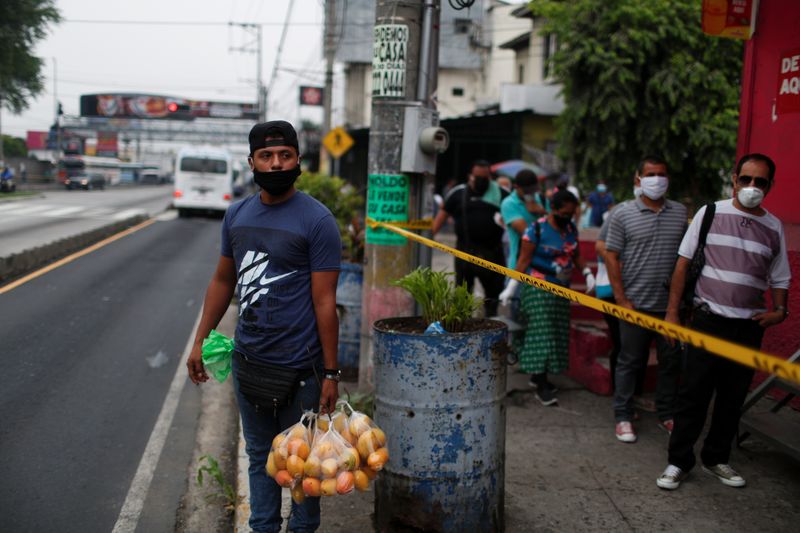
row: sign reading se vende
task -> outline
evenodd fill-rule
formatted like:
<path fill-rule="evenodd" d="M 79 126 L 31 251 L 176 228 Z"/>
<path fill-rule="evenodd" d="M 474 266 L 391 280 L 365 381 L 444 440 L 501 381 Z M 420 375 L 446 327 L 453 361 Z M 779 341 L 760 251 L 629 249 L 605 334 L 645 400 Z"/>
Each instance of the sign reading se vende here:
<path fill-rule="evenodd" d="M 778 115 L 790 113 L 800 112 L 800 47 L 795 49 L 786 51 L 781 54 L 780 63 L 780 68 L 778 78 L 778 92 L 776 100 L 776 112 Z"/>

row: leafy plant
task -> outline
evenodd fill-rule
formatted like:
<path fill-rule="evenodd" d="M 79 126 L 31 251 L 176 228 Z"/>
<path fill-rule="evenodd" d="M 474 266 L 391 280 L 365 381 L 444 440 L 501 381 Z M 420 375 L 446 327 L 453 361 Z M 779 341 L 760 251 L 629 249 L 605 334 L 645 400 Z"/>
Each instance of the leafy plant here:
<path fill-rule="evenodd" d="M 339 229 L 347 259 L 356 262 L 362 262 L 364 245 L 363 240 L 364 232 L 359 221 L 359 213 L 364 204 L 364 197 L 351 185 L 341 178 L 315 173 L 304 172 L 298 179 L 296 183 L 296 188 L 313 197 L 330 209 L 336 219 Z"/>
<path fill-rule="evenodd" d="M 529 5 L 534 15 L 546 21 L 543 33 L 554 35 L 560 46 L 552 58 L 555 81 L 562 85 L 566 107 L 558 119 L 560 154 L 564 159 L 573 161 L 584 186 L 594 187 L 597 178 L 603 178 L 620 197 L 629 197 L 636 164 L 643 154 L 661 154 L 669 162 L 671 198 L 677 199 L 685 197 L 698 204 L 717 198 L 723 185 L 722 172 L 730 171 L 735 159 L 742 63 L 742 43 L 736 40 L 708 36 L 701 31 L 701 0 L 616 0 L 533 0 Z"/>
<path fill-rule="evenodd" d="M 204 478 L 204 474 L 208 475 L 212 478 L 219 488 L 226 503 L 226 508 L 234 508 L 237 498 L 236 492 L 232 485 L 225 480 L 222 472 L 216 459 L 209 455 L 205 455 L 199 458 L 199 462 L 206 461 L 207 464 L 198 468 L 197 475 L 197 484 L 203 487 Z"/>
<path fill-rule="evenodd" d="M 424 321 L 429 324 L 438 321 L 446 331 L 453 332 L 462 331 L 465 323 L 481 305 L 481 300 L 474 297 L 464 284 L 454 287 L 449 279 L 454 273 L 442 272 L 435 272 L 426 267 L 420 267 L 398 280 L 392 281 L 393 285 L 401 287 L 410 293 L 421 309 Z"/>

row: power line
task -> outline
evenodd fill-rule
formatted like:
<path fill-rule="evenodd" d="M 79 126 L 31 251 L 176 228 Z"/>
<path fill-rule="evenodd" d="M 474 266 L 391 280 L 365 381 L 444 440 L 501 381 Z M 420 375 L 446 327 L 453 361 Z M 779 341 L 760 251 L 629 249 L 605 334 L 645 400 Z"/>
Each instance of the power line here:
<path fill-rule="evenodd" d="M 212 21 L 176 21 L 154 20 L 112 20 L 90 19 L 66 19 L 61 22 L 71 23 L 88 24 L 109 24 L 132 25 L 162 25 L 185 26 L 226 26 L 239 23 Z M 299 21 L 290 23 L 293 26 L 322 26 L 322 22 L 305 22 Z M 247 23 L 252 25 L 269 26 L 283 26 L 283 22 L 257 22 L 253 23 Z"/>

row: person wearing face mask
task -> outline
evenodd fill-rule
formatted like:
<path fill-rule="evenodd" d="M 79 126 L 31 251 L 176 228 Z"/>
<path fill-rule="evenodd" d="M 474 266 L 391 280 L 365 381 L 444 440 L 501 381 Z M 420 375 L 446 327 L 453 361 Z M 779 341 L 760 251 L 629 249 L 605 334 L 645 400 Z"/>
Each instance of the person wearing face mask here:
<path fill-rule="evenodd" d="M 605 260 L 614 298 L 618 305 L 663 318 L 666 312 L 668 295 L 662 284 L 672 272 L 680 243 L 687 226 L 687 210 L 682 204 L 665 198 L 669 182 L 666 162 L 659 156 L 646 156 L 639 163 L 633 185 L 641 187 L 642 196 L 617 206 L 609 220 Z M 638 439 L 632 423 L 634 419 L 634 396 L 640 370 L 647 365 L 651 342 L 655 340 L 658 359 L 658 371 L 655 400 L 659 426 L 668 432 L 672 431 L 676 397 L 680 371 L 680 350 L 660 335 L 625 321 L 620 321 L 620 346 L 615 373 L 614 409 L 616 438 L 621 442 L 632 443 Z"/>
<path fill-rule="evenodd" d="M 763 154 L 753 153 L 740 158 L 733 177 L 734 198 L 716 202 L 713 219 L 708 231 L 704 251 L 705 263 L 694 288 L 694 307 L 688 327 L 739 344 L 759 349 L 766 328 L 781 323 L 787 316 L 787 301 L 791 275 L 782 223 L 760 205 L 773 186 L 776 168 L 773 161 Z M 743 487 L 746 480 L 729 465 L 731 444 L 736 435 L 742 406 L 755 370 L 689 345 L 687 349 L 687 366 L 679 392 L 674 428 L 669 442 L 667 467 L 657 481 L 658 487 L 669 490 L 676 489 L 695 464 L 694 446 L 704 427 L 711 398 L 715 397 L 710 427 L 700 453 L 703 471 L 717 478 L 726 486 Z M 665 320 L 679 324 L 679 308 L 689 266 L 698 246 L 701 223 L 706 210 L 704 206 L 696 214 L 681 244 L 670 288 L 669 303 Z M 764 292 L 769 287 L 773 308 L 765 306 Z"/>
<path fill-rule="evenodd" d="M 525 283 L 521 289 L 522 313 L 527 323 L 522 347 L 520 351 L 520 366 L 522 371 L 531 373 L 530 385 L 536 389 L 536 397 L 545 407 L 558 403 L 556 396 L 557 389 L 548 381 L 548 374 L 561 373 L 567 369 L 569 354 L 570 301 Z M 594 288 L 594 276 L 579 253 L 577 228 L 572 220 L 579 201 L 570 191 L 563 190 L 554 193 L 551 199 L 551 213 L 530 224 L 523 235 L 521 247 L 515 270 L 568 288 L 574 268 L 581 269 L 586 279 L 587 293 Z M 520 283 L 512 279 L 505 291 L 513 292 Z"/>
<path fill-rule="evenodd" d="M 501 265 L 505 262 L 502 244 L 504 229 L 502 222 L 498 223 L 501 203 L 509 194 L 491 180 L 490 164 L 486 161 L 478 160 L 472 164 L 471 171 L 466 184 L 461 184 L 451 189 L 433 222 L 432 235 L 436 235 L 449 217 L 455 219 L 456 249 Z M 498 298 L 504 286 L 504 277 L 492 271 L 465 261 L 455 258 L 456 284 L 466 283 L 468 288 L 472 292 L 475 279 L 479 279 L 485 295 L 484 304 L 484 313 L 486 317 L 497 316 Z"/>
<path fill-rule="evenodd" d="M 601 181 L 596 185 L 596 190 L 589 194 L 587 201 L 591 208 L 591 214 L 589 218 L 589 225 L 592 227 L 598 227 L 602 226 L 604 218 L 604 214 L 610 210 L 614 205 L 614 199 L 612 194 L 608 191 L 605 183 Z"/>
<path fill-rule="evenodd" d="M 518 172 L 515 178 L 513 193 L 506 197 L 501 204 L 501 214 L 509 236 L 509 252 L 506 262 L 507 268 L 515 268 L 517 260 L 521 237 L 536 217 L 546 215 L 546 209 L 537 202 L 538 182 L 536 174 L 527 168 Z"/>
<path fill-rule="evenodd" d="M 232 377 L 249 458 L 250 524 L 253 531 L 277 531 L 282 529 L 281 504 L 281 487 L 268 477 L 264 468 L 273 437 L 299 420 L 303 411 L 317 407 L 324 412 L 332 412 L 338 397 L 339 373 L 337 363 L 338 321 L 336 310 L 336 290 L 341 258 L 341 242 L 337 224 L 329 209 L 313 198 L 295 189 L 294 183 L 300 173 L 297 135 L 292 125 L 284 121 L 272 121 L 255 125 L 249 135 L 250 154 L 248 162 L 261 191 L 230 206 L 222 222 L 221 255 L 206 293 L 202 314 L 187 364 L 190 379 L 198 385 L 209 379 L 202 363 L 202 342 L 217 325 L 228 308 L 234 293 L 238 296 L 239 312 L 232 363 Z M 293 502 L 288 528 L 293 531 L 315 531 L 320 525 L 319 498 L 308 497 L 301 505 Z"/>

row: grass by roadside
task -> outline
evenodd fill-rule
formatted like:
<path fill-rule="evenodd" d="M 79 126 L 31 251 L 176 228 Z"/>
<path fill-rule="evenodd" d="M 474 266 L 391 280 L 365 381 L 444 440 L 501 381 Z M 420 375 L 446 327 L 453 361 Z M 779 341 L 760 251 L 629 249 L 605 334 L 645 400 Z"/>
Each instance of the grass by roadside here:
<path fill-rule="evenodd" d="M 4 193 L 0 194 L 0 202 L 11 201 L 19 200 L 33 197 L 41 195 L 38 191 L 16 191 L 11 193 Z"/>

